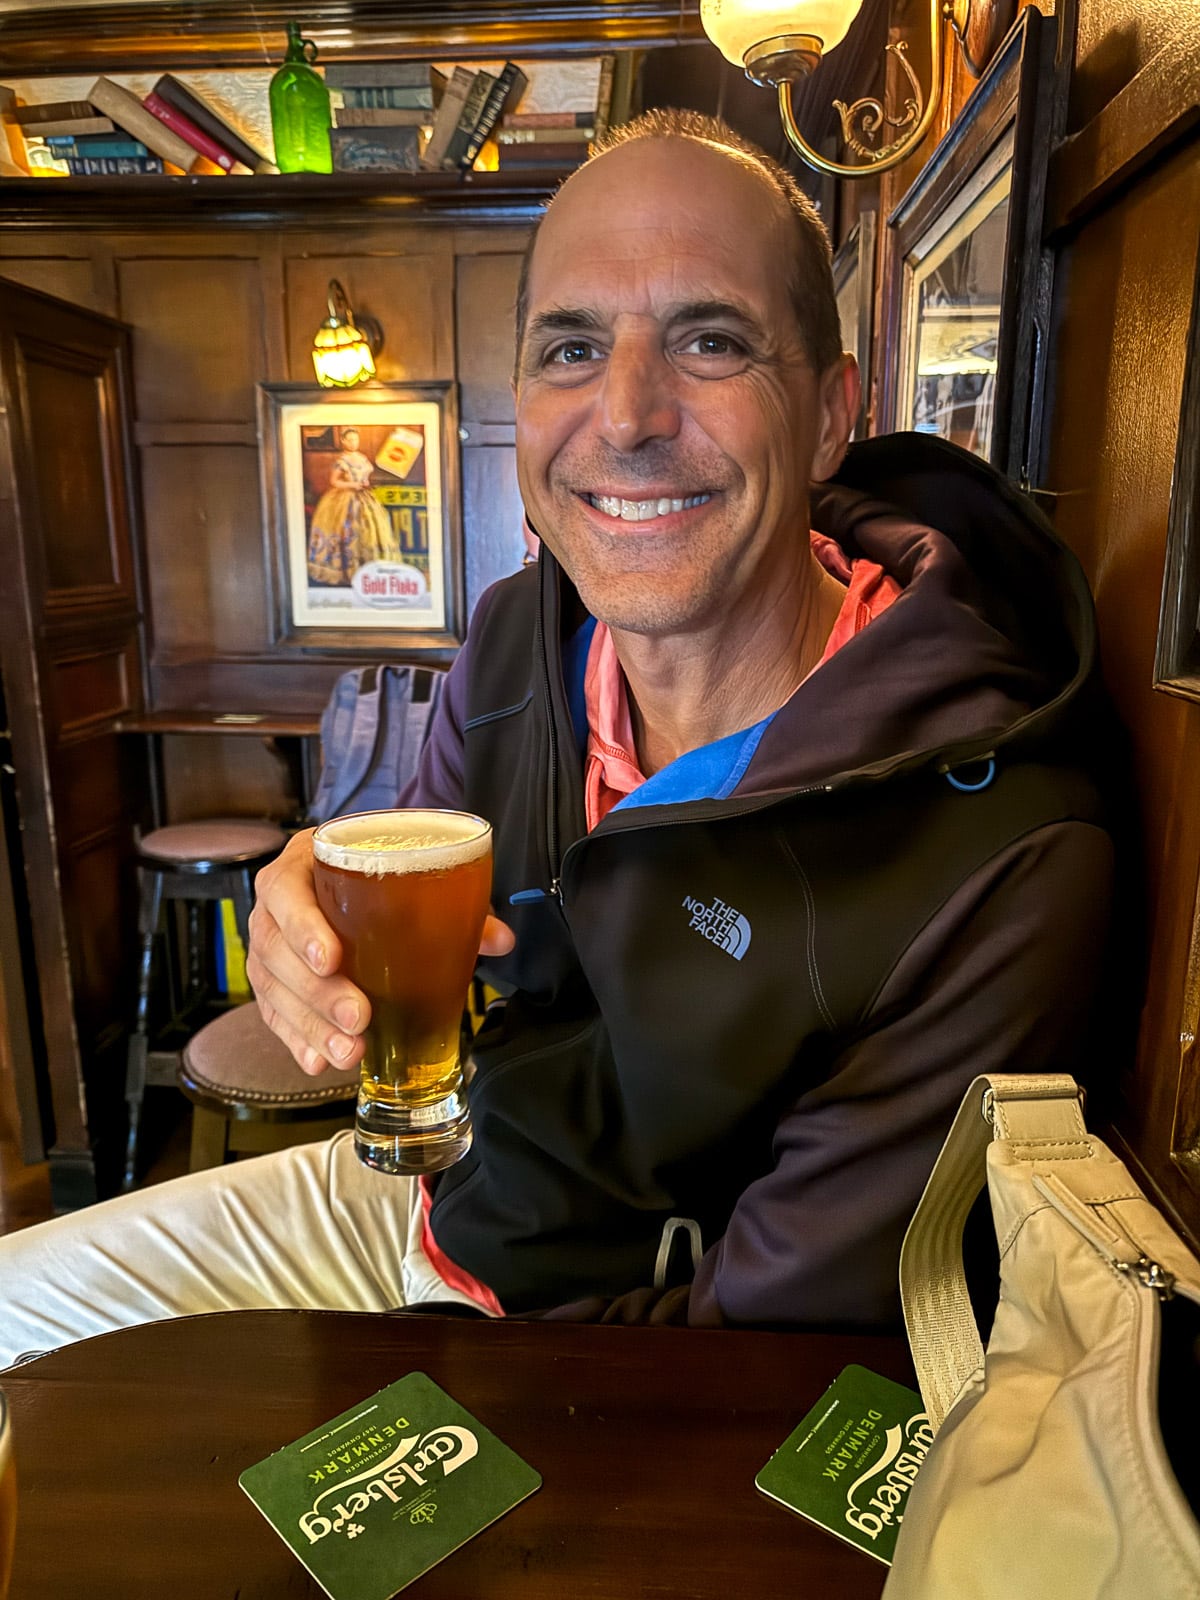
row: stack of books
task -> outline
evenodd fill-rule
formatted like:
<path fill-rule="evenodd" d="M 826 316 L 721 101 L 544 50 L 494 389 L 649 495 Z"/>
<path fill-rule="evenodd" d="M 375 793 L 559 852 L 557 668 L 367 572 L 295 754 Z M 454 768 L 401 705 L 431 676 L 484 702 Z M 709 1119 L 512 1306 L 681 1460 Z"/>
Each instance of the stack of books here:
<path fill-rule="evenodd" d="M 421 159 L 421 167 L 433 171 L 471 170 L 503 116 L 514 111 L 526 89 L 527 75 L 515 62 L 507 61 L 498 73 L 457 66 L 447 84 L 429 140 Z"/>
<path fill-rule="evenodd" d="M 514 110 L 503 117 L 496 135 L 500 169 L 508 171 L 544 167 L 575 167 L 586 159 L 591 143 L 607 130 L 612 106 L 615 56 L 608 54 L 595 62 L 594 101 L 579 109 L 580 83 L 562 84 L 566 105 L 560 97 L 557 106 L 551 85 L 540 85 L 536 103 L 523 110 Z"/>
<path fill-rule="evenodd" d="M 100 77 L 92 86 L 85 101 L 12 106 L 7 113 L 27 141 L 41 140 L 55 160 L 65 163 L 70 176 L 153 175 L 171 172 L 274 172 L 278 170 L 266 156 L 249 144 L 209 105 L 170 74 L 162 76 L 143 100 L 108 78 Z"/>
<path fill-rule="evenodd" d="M 496 136 L 501 170 L 543 166 L 575 166 L 586 158 L 589 146 L 596 136 L 595 112 L 567 112 L 514 113 L 504 117 Z"/>
<path fill-rule="evenodd" d="M 341 103 L 334 112 L 336 126 L 330 131 L 334 171 L 413 172 L 419 170 L 421 153 L 445 94 L 446 80 L 443 74 L 427 63 L 399 62 L 379 64 L 333 64 L 325 69 L 326 86 Z"/>

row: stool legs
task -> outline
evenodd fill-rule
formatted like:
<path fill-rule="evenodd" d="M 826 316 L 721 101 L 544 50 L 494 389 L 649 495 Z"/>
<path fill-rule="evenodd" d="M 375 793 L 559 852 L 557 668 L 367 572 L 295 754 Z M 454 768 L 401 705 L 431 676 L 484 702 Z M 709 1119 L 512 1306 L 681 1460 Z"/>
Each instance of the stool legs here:
<path fill-rule="evenodd" d="M 162 879 L 159 873 L 139 869 L 140 890 L 139 929 L 141 948 L 135 1025 L 129 1041 L 125 1093 L 128 1109 L 128 1126 L 122 1189 L 129 1192 L 135 1181 L 138 1134 L 146 1081 L 148 1045 L 148 1019 L 153 950 L 162 902 Z"/>

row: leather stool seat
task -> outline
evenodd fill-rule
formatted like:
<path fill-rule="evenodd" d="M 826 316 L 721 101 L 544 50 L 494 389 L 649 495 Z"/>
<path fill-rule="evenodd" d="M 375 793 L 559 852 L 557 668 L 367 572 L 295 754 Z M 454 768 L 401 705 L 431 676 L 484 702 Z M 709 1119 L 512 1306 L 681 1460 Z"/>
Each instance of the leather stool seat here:
<path fill-rule="evenodd" d="M 279 1039 L 267 1028 L 255 1004 L 249 1002 L 221 1015 L 198 1031 L 185 1045 L 177 1072 L 177 1083 L 193 1104 L 191 1171 L 223 1163 L 231 1154 L 265 1151 L 309 1139 L 321 1139 L 352 1123 L 358 1087 L 358 1071 L 342 1073 L 332 1069 L 317 1077 L 305 1074 Z"/>
<path fill-rule="evenodd" d="M 205 864 L 236 865 L 259 856 L 272 855 L 283 849 L 285 838 L 283 831 L 275 823 L 242 819 L 212 819 L 165 826 L 154 830 L 140 839 L 138 849 L 142 857 L 180 867 Z"/>

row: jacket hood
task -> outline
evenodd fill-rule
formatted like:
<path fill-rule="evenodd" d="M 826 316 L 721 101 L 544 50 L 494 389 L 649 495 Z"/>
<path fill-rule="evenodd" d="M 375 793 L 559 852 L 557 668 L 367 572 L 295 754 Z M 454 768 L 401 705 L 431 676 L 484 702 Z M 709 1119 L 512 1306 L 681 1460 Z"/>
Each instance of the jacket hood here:
<path fill-rule="evenodd" d="M 835 480 L 813 488 L 813 527 L 836 540 L 851 559 L 864 557 L 880 565 L 903 586 L 903 594 L 805 683 L 771 722 L 737 792 L 743 794 L 874 777 L 932 764 L 944 771 L 1004 752 L 1012 755 L 1063 736 L 1095 669 L 1096 639 L 1092 598 L 1080 566 L 1032 502 L 993 468 L 948 441 L 905 432 L 853 444 Z"/>
<path fill-rule="evenodd" d="M 1096 668 L 1096 634 L 1092 599 L 1082 569 L 1031 500 L 992 467 L 946 440 L 903 432 L 852 444 L 835 479 L 812 487 L 812 527 L 836 540 L 850 558 L 875 561 L 900 583 L 904 594 L 809 678 L 770 722 L 732 796 L 739 798 L 878 778 L 926 765 L 948 770 L 1006 752 L 1016 755 L 1067 736 Z M 579 602 L 564 580 L 567 615 Z M 544 545 L 542 561 L 559 570 Z"/>

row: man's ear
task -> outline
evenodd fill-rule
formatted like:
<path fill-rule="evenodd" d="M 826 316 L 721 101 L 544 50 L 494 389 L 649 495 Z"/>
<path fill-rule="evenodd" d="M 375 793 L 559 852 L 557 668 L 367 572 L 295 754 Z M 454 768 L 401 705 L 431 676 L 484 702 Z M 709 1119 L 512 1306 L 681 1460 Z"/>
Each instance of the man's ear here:
<path fill-rule="evenodd" d="M 861 384 L 857 363 L 853 355 L 845 353 L 825 371 L 820 380 L 820 412 L 821 420 L 811 472 L 811 481 L 823 481 L 833 476 L 841 464 L 861 409 Z"/>

